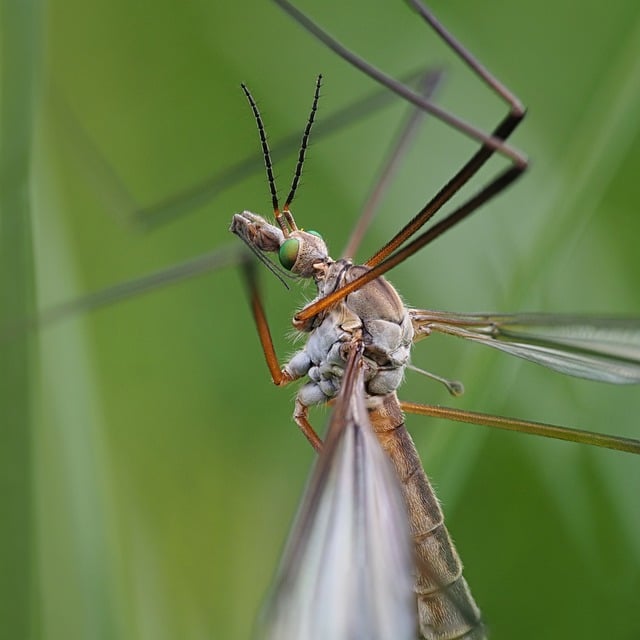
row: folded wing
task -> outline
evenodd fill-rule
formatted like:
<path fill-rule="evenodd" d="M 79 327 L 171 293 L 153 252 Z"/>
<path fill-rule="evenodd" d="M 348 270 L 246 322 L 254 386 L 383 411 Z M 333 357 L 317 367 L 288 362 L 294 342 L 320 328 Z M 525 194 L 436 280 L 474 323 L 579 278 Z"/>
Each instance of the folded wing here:
<path fill-rule="evenodd" d="M 288 541 L 275 583 L 259 623 L 258 638 L 276 640 L 304 640 L 411 639 L 416 638 L 416 603 L 413 588 L 413 550 L 408 530 L 406 510 L 395 473 L 372 431 L 364 401 L 364 384 L 361 370 L 354 353 L 344 378 L 340 397 L 336 403 L 323 449 L 313 471 Z"/>

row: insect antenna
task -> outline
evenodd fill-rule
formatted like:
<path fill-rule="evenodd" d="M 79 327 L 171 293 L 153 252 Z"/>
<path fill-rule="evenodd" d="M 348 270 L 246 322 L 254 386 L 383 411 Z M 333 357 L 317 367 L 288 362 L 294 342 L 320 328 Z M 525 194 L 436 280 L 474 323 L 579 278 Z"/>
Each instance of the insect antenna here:
<path fill-rule="evenodd" d="M 263 122 L 258 108 L 254 99 L 246 85 L 242 82 L 241 87 L 247 99 L 252 110 L 259 134 L 271 197 L 274 216 L 276 221 L 285 235 L 285 236 L 297 228 L 295 224 L 290 216 L 283 216 L 280 211 L 275 180 L 273 173 L 273 166 L 269 147 Z"/>
<path fill-rule="evenodd" d="M 290 205 L 294 198 L 301 175 L 309 140 L 311 129 L 314 123 L 317 111 L 322 79 L 322 75 L 320 73 L 317 78 L 314 96 L 310 113 L 302 138 L 297 162 L 292 183 L 291 188 L 283 208 L 283 213 L 291 225 L 295 228 L 295 222 L 289 209 Z"/>

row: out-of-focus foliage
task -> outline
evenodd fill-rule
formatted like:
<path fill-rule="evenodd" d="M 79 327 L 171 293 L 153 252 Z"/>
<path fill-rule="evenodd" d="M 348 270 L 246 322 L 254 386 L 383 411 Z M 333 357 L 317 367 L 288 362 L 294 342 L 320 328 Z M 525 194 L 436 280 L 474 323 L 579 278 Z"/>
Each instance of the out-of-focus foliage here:
<path fill-rule="evenodd" d="M 237 271 L 230 269 L 59 322 L 40 332 L 40 356 L 33 366 L 31 414 L 24 427 L 32 445 L 31 491 L 17 485 L 6 503 L 29 501 L 35 527 L 23 532 L 36 548 L 32 621 L 44 639 L 247 638 L 270 580 L 314 455 L 291 422 L 292 392 L 275 389 L 269 381 Z M 41 21 L 31 184 L 38 302 L 43 309 L 235 241 L 227 232 L 231 214 L 244 208 L 268 214 L 270 200 L 261 170 L 185 215 L 145 231 L 131 215 L 135 210 L 163 200 L 248 158 L 261 161 L 255 126 L 238 84 L 247 82 L 260 106 L 272 144 L 304 127 L 317 72 L 325 76 L 318 122 L 376 87 L 313 40 L 272 3 L 158 2 L 52 0 Z M 396 270 L 391 278 L 410 305 L 463 311 L 586 311 L 640 315 L 639 217 L 640 9 L 635 0 L 572 3 L 568 0 L 521 3 L 441 1 L 432 4 L 439 16 L 531 109 L 513 141 L 533 158 L 532 172 L 500 199 Z M 640 504 L 640 460 L 623 454 L 411 418 L 409 425 L 439 491 L 473 589 L 495 638 L 632 638 L 640 636 Z M 417 345 L 415 364 L 464 381 L 468 394 L 456 401 L 422 377 L 409 374 L 403 397 L 638 437 L 639 390 L 578 381 L 441 337 Z M 399 76 L 428 65 L 446 68 L 440 103 L 489 131 L 505 113 L 502 104 L 445 50 L 402 2 L 380 3 L 305 3 L 323 25 L 374 63 Z M 301 225 L 320 230 L 338 254 L 407 106 L 392 100 L 392 106 L 370 117 L 365 111 L 340 133 L 313 141 L 294 210 Z M 362 259 L 391 236 L 475 149 L 473 143 L 429 119 L 410 152 L 362 251 Z M 265 271 L 263 280 L 273 331 L 282 359 L 291 351 L 289 317 L 305 298 L 296 286 L 287 291 Z M 275 156 L 281 192 L 287 190 L 295 154 Z M 0 545 L 13 544 L 3 524 Z M 313 421 L 320 426 L 327 415 L 317 410 Z"/>

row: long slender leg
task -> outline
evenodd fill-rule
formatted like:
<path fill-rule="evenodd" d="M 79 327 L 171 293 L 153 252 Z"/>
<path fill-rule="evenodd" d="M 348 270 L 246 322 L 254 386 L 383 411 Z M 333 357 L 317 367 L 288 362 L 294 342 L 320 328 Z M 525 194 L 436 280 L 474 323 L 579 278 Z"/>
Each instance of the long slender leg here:
<path fill-rule="evenodd" d="M 301 328 L 314 316 L 400 263 L 455 224 L 465 218 L 507 187 L 525 171 L 528 163 L 524 156 L 510 147 L 504 142 L 525 116 L 525 111 L 519 100 L 465 49 L 435 18 L 418 0 L 411 0 L 412 6 L 465 63 L 495 92 L 509 104 L 509 113 L 495 129 L 492 135 L 488 135 L 440 108 L 431 102 L 371 65 L 347 49 L 286 0 L 274 0 L 290 15 L 317 38 L 348 62 L 402 97 L 468 136 L 482 142 L 482 146 L 454 176 L 422 209 L 418 214 L 375 254 L 365 263 L 373 269 L 356 280 L 302 310 L 294 319 L 294 326 Z M 473 197 L 456 209 L 438 224 L 401 250 L 401 246 L 421 229 L 441 207 L 470 180 L 496 151 L 511 160 L 513 166 L 499 174 Z"/>
<path fill-rule="evenodd" d="M 400 130 L 377 178 L 356 225 L 352 231 L 346 247 L 342 253 L 342 257 L 353 258 L 358 249 L 363 237 L 378 209 L 393 179 L 399 168 L 401 161 L 406 154 L 426 114 L 422 109 L 414 108 Z M 420 94 L 429 99 L 436 91 L 444 75 L 443 71 L 439 69 L 425 71 L 418 87 Z"/>
<path fill-rule="evenodd" d="M 311 318 L 340 301 L 350 293 L 359 289 L 369 282 L 379 277 L 408 258 L 447 230 L 473 213 L 482 205 L 502 191 L 521 175 L 522 169 L 514 166 L 502 173 L 461 206 L 456 209 L 445 218 L 426 231 L 413 241 L 358 278 L 314 303 L 307 306 L 294 316 L 293 325 L 298 328 L 304 327 Z"/>
<path fill-rule="evenodd" d="M 510 158 L 514 164 L 527 164 L 523 155 L 506 144 L 503 139 L 489 135 L 421 96 L 400 82 L 389 76 L 349 50 L 287 0 L 273 0 L 289 15 L 328 47 L 353 66 L 406 100 L 425 110 L 453 128 Z M 446 42 L 468 65 L 473 58 L 453 36 L 445 31 L 443 26 L 438 24 L 437 32 L 443 38 L 443 32 L 447 34 Z M 522 117 L 524 110 L 518 100 L 514 102 L 513 115 Z M 475 69 L 477 73 L 481 68 L 487 76 L 480 74 L 484 81 L 490 74 L 477 62 Z M 490 84 L 494 90 L 503 87 L 497 80 Z M 507 92 L 502 96 L 509 101 L 511 94 Z M 414 7 L 419 4 L 413 0 Z"/>
<path fill-rule="evenodd" d="M 293 380 L 281 367 L 274 346 L 273 341 L 261 298 L 259 292 L 256 275 L 255 264 L 247 262 L 244 266 L 243 271 L 249 294 L 251 308 L 257 331 L 269 371 L 273 382 L 278 386 L 284 386 Z"/>
<path fill-rule="evenodd" d="M 273 381 L 278 386 L 285 386 L 295 379 L 281 367 L 276 353 L 261 297 L 259 291 L 256 274 L 256 265 L 252 262 L 246 262 L 243 267 L 243 271 L 249 295 L 252 312 L 267 366 Z M 307 418 L 307 408 L 300 401 L 296 400 L 294 415 L 294 420 L 315 450 L 320 451 L 322 447 L 322 442 Z"/>
<path fill-rule="evenodd" d="M 323 445 L 322 441 L 309 421 L 307 417 L 308 413 L 308 408 L 296 399 L 294 411 L 294 420 L 316 452 L 320 453 L 322 449 Z"/>
<path fill-rule="evenodd" d="M 48 307 L 35 319 L 28 321 L 17 329 L 42 328 L 76 315 L 100 308 L 134 297 L 138 297 L 169 285 L 231 266 L 236 266 L 243 263 L 245 251 L 238 250 L 237 246 L 223 246 L 206 253 L 143 276 L 64 302 Z"/>
<path fill-rule="evenodd" d="M 482 413 L 445 407 L 401 401 L 400 404 L 403 411 L 410 413 L 445 419 L 535 435 L 617 450 L 636 454 L 640 454 L 640 440 L 626 438 L 537 422 L 491 415 Z"/>

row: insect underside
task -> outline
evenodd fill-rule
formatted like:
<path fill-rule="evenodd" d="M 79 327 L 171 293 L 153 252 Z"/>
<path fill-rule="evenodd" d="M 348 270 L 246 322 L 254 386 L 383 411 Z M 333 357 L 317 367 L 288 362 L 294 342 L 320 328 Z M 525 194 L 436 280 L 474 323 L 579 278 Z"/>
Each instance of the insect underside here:
<path fill-rule="evenodd" d="M 406 225 L 361 266 L 346 258 L 333 260 L 318 233 L 299 229 L 289 208 L 299 181 L 320 92 L 321 76 L 317 79 L 313 105 L 303 135 L 290 193 L 280 210 L 266 134 L 258 108 L 246 86 L 242 85 L 258 127 L 276 224 L 248 211 L 234 215 L 231 229 L 278 278 L 283 268 L 297 278 L 314 279 L 318 296 L 294 316 L 293 327 L 309 335 L 305 345 L 282 367 L 278 361 L 252 268 L 245 268 L 254 318 L 271 377 L 278 387 L 305 378 L 295 398 L 294 421 L 320 454 L 295 523 L 258 633 L 263 639 L 407 640 L 419 633 L 427 640 L 480 640 L 487 637 L 479 611 L 462 574 L 462 565 L 445 525 L 442 511 L 405 426 L 402 408 L 410 412 L 640 453 L 638 440 L 461 410 L 399 401 L 396 393 L 409 362 L 412 344 L 434 332 L 461 337 L 573 376 L 617 384 L 640 383 L 640 332 L 638 319 L 534 314 L 466 314 L 408 309 L 383 275 L 473 213 L 517 180 L 529 165 L 526 157 L 505 142 L 527 112 L 519 100 L 457 41 L 419 0 L 408 2 L 477 76 L 508 105 L 509 112 L 489 135 L 433 105 L 427 80 L 417 92 L 389 77 L 348 50 L 286 0 L 274 0 L 300 24 L 349 63 L 419 108 L 482 144 L 478 150 Z M 511 163 L 438 221 L 423 229 L 437 213 L 497 152 Z M 331 402 L 335 406 L 324 443 L 307 420 L 309 406 Z M 362 236 L 359 224 L 349 242 L 347 256 L 353 255 Z M 443 383 L 456 396 L 462 387 L 459 383 L 427 374 Z M 280 268 L 265 256 L 277 252 Z"/>
<path fill-rule="evenodd" d="M 360 347 L 368 420 L 394 467 L 404 500 L 405 512 L 415 551 L 415 592 L 417 599 L 419 625 L 424 638 L 483 638 L 484 634 L 478 609 L 462 574 L 462 565 L 445 526 L 443 515 L 434 492 L 427 478 L 412 440 L 404 426 L 404 418 L 395 392 L 402 381 L 414 336 L 412 317 L 392 285 L 383 278 L 378 278 L 351 293 L 338 303 L 310 320 L 302 329 L 309 334 L 306 344 L 281 369 L 290 380 L 306 377 L 310 379 L 297 392 L 295 417 L 305 416 L 309 406 L 330 401 L 339 394 L 349 355 Z M 315 234 L 297 230 L 289 235 L 300 243 L 297 258 L 291 270 L 301 276 L 314 278 L 319 299 L 353 281 L 369 269 L 345 259 L 334 261 L 329 257 L 324 242 Z M 234 216 L 231 230 L 260 251 L 272 251 L 284 241 L 281 230 L 254 213 L 244 212 Z M 403 544 L 400 535 L 386 544 Z M 364 558 L 363 563 L 375 562 L 375 558 Z"/>

